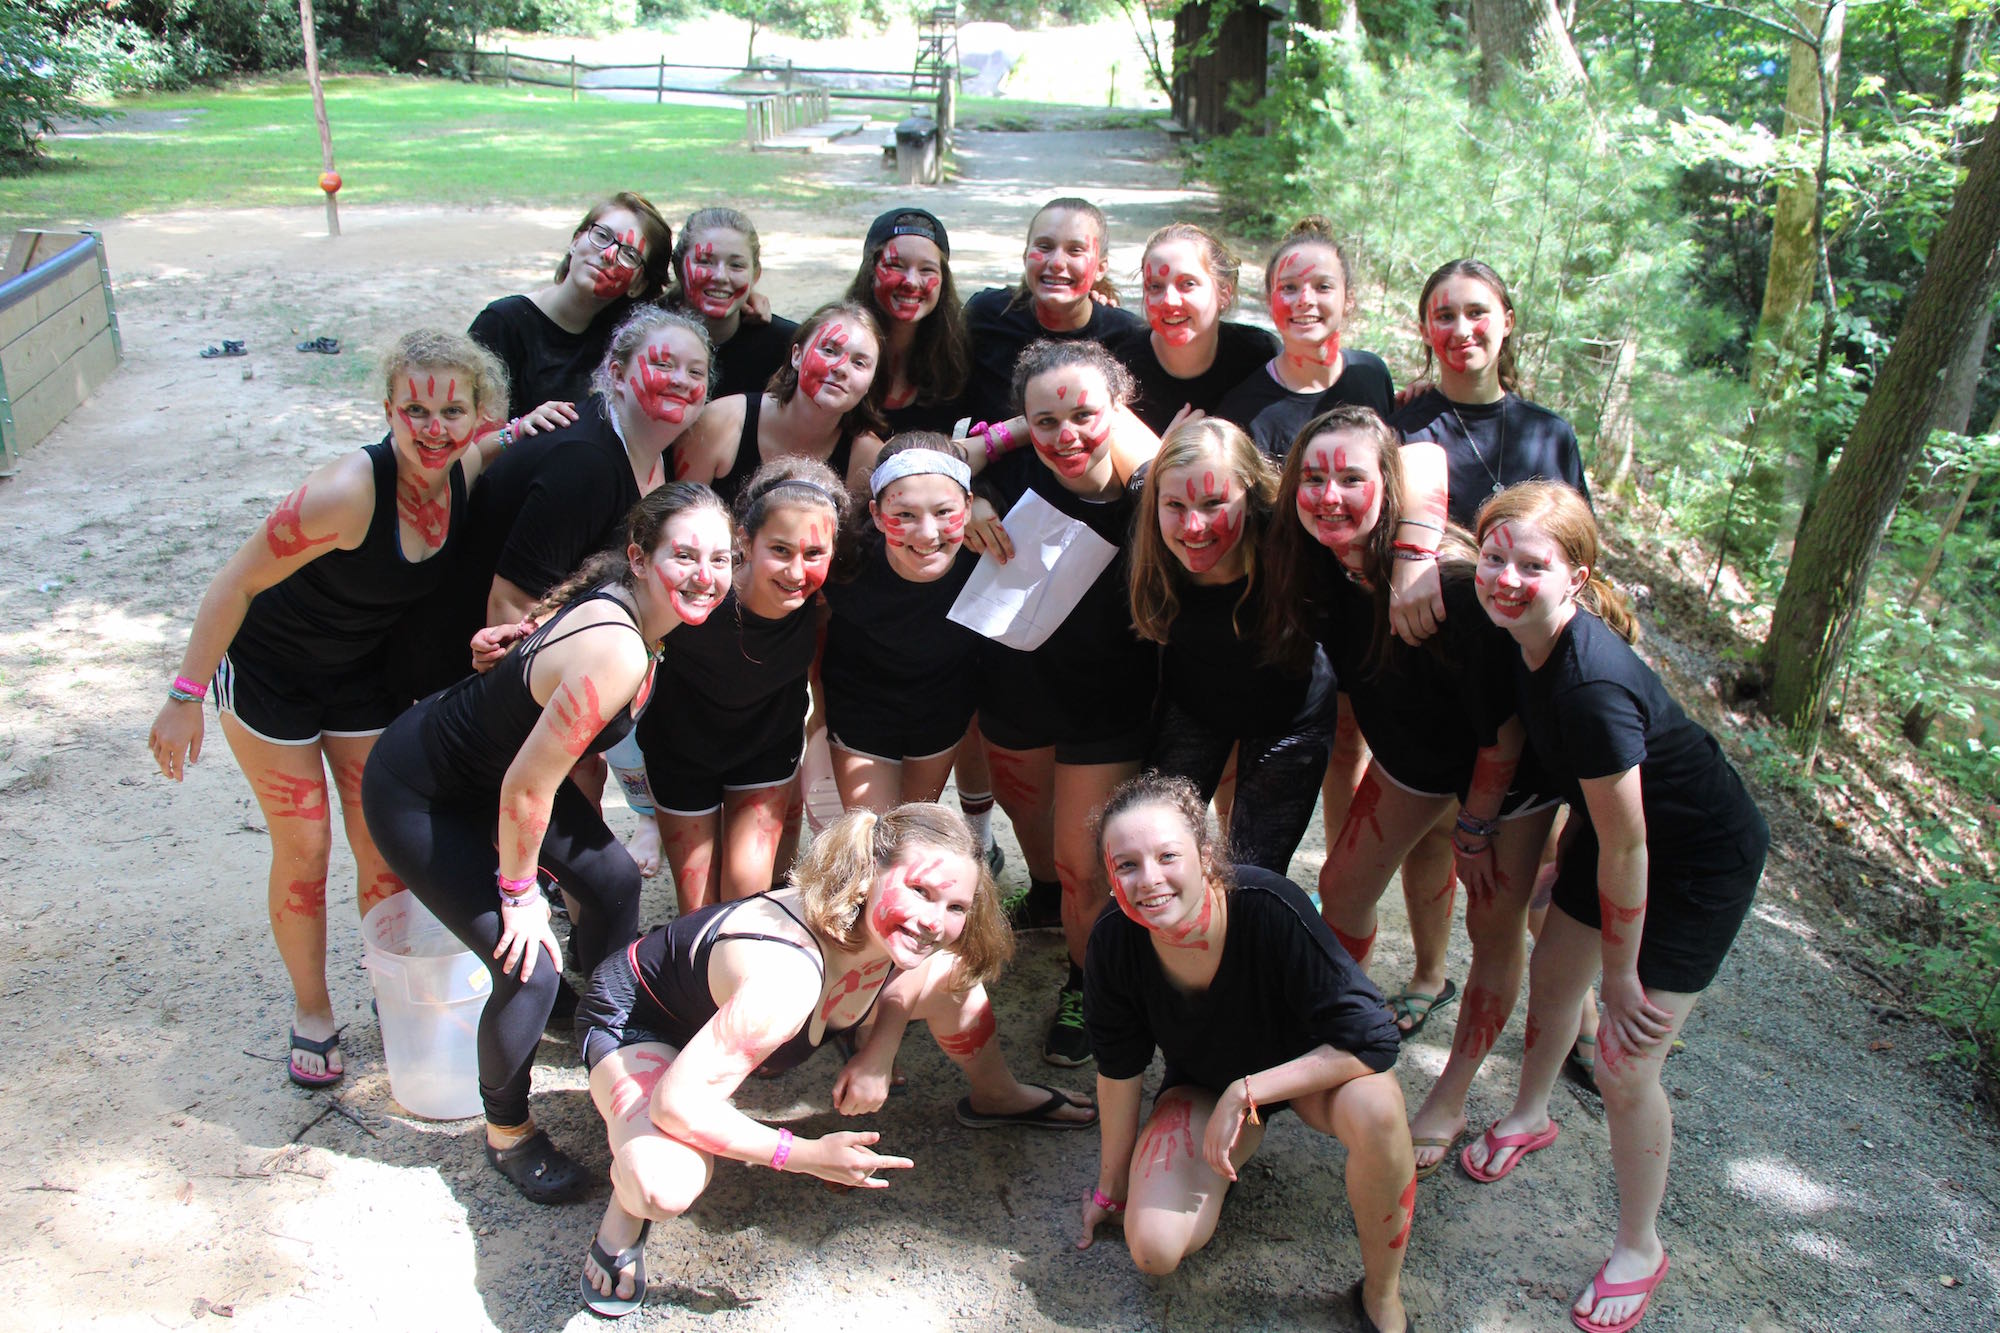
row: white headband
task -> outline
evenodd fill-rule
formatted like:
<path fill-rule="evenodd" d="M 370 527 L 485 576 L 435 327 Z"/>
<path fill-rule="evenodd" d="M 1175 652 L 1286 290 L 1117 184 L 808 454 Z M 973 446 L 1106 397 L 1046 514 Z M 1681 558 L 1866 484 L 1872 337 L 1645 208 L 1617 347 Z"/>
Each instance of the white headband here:
<path fill-rule="evenodd" d="M 963 489 L 970 491 L 971 472 L 967 462 L 931 448 L 904 449 L 883 461 L 872 472 L 870 478 L 871 495 L 879 496 L 888 485 L 906 477 L 923 474 L 942 474 L 954 480 Z"/>

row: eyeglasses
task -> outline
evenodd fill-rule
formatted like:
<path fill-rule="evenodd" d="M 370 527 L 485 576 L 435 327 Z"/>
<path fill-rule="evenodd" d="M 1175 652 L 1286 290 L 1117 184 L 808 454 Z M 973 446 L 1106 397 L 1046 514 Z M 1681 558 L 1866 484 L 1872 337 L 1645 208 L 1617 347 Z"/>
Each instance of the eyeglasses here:
<path fill-rule="evenodd" d="M 616 234 L 601 223 L 591 223 L 584 234 L 591 246 L 599 250 L 614 250 L 617 261 L 623 266 L 636 269 L 642 266 L 644 259 L 643 253 L 632 245 L 622 242 Z"/>

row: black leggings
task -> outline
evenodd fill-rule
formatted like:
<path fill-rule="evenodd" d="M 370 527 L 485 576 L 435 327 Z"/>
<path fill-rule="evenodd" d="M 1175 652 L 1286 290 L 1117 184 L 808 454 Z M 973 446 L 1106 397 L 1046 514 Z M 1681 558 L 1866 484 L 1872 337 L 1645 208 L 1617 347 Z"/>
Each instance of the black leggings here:
<path fill-rule="evenodd" d="M 1295 722 L 1296 730 L 1275 735 L 1249 736 L 1214 728 L 1168 699 L 1162 699 L 1146 764 L 1165 774 L 1185 777 L 1197 786 L 1205 800 L 1213 798 L 1233 745 L 1237 750 L 1237 774 L 1228 835 L 1231 859 L 1238 864 L 1253 864 L 1283 876 L 1309 825 L 1329 759 L 1333 732 L 1331 699 L 1325 716 Z"/>
<path fill-rule="evenodd" d="M 527 1122 L 533 1059 L 556 998 L 559 974 L 543 952 L 528 983 L 501 971 L 493 957 L 502 933 L 497 894 L 497 795 L 475 805 L 439 801 L 435 768 L 420 741 L 421 705 L 394 724 L 377 743 L 365 771 L 362 794 L 367 826 L 385 861 L 430 912 L 487 965 L 494 984 L 480 1020 L 478 1047 L 481 1093 L 488 1122 L 509 1127 Z M 586 978 L 604 957 L 637 939 L 641 879 L 636 866 L 590 800 L 568 779 L 558 787 L 538 861 L 575 900 L 568 962 Z"/>

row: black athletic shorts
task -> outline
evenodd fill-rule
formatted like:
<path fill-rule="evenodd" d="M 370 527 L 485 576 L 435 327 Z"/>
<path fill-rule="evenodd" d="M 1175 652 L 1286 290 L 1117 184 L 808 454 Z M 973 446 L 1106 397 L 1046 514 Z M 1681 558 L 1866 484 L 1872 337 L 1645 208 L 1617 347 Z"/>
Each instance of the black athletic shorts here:
<path fill-rule="evenodd" d="M 671 1047 L 675 1044 L 657 1031 L 632 1022 L 638 985 L 628 948 L 619 948 L 608 955 L 596 969 L 580 997 L 574 1017 L 576 1039 L 586 1070 L 591 1070 L 606 1055 L 619 1048 L 646 1043 L 660 1043 Z"/>
<path fill-rule="evenodd" d="M 856 754 L 892 762 L 933 757 L 952 749 L 964 735 L 974 714 L 976 699 L 970 678 L 957 687 L 889 700 L 876 693 L 855 690 L 824 672 L 821 681 L 830 743 Z"/>
<path fill-rule="evenodd" d="M 212 681 L 212 693 L 218 712 L 228 714 L 261 740 L 281 745 L 308 745 L 319 741 L 322 735 L 362 737 L 380 735 L 408 706 L 389 687 L 380 661 L 335 675 L 322 675 L 293 667 L 275 668 L 253 657 L 233 652 L 224 654 Z"/>
<path fill-rule="evenodd" d="M 649 737 L 643 737 L 646 769 L 657 812 L 685 815 L 705 814 L 721 808 L 726 793 L 782 786 L 796 777 L 805 746 L 805 718 L 803 713 L 791 720 L 775 719 L 747 735 L 729 736 L 713 729 L 698 737 L 688 729 L 663 728 Z"/>
<path fill-rule="evenodd" d="M 1769 843 L 1768 827 L 1759 814 L 1757 824 L 1735 851 L 1739 866 L 1693 875 L 1677 869 L 1672 859 L 1662 855 L 1649 856 L 1649 879 L 1638 961 L 1638 978 L 1646 988 L 1693 995 L 1704 990 L 1712 981 L 1746 917 L 1760 880 Z M 1563 854 L 1552 894 L 1553 905 L 1592 930 L 1601 929 L 1597 874 L 1599 845 L 1590 826 L 1575 812 L 1571 813 L 1582 825 Z M 1714 865 L 1734 858 L 1703 853 L 1703 859 Z"/>
<path fill-rule="evenodd" d="M 1134 661 L 1089 667 L 1082 681 L 1054 679 L 1045 663 L 1029 654 L 988 649 L 981 653 L 978 713 L 985 740 L 1006 750 L 1030 751 L 1054 746 L 1057 763 L 1080 765 L 1144 761 L 1151 744 L 1154 707 L 1158 681 L 1157 654 L 1147 654 Z"/>

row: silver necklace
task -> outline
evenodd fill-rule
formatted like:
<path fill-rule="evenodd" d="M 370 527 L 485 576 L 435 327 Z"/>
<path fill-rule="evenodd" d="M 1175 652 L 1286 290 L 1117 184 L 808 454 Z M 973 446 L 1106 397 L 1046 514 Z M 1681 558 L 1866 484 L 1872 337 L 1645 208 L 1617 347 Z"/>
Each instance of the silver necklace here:
<path fill-rule="evenodd" d="M 1477 439 L 1467 427 L 1456 406 L 1447 400 L 1447 404 L 1471 450 L 1492 482 L 1491 493 L 1497 495 L 1505 489 L 1504 475 L 1506 434 L 1505 415 L 1505 399 L 1503 395 L 1498 416 L 1499 432 L 1494 458 L 1498 471 L 1487 460 L 1481 452 Z"/>

